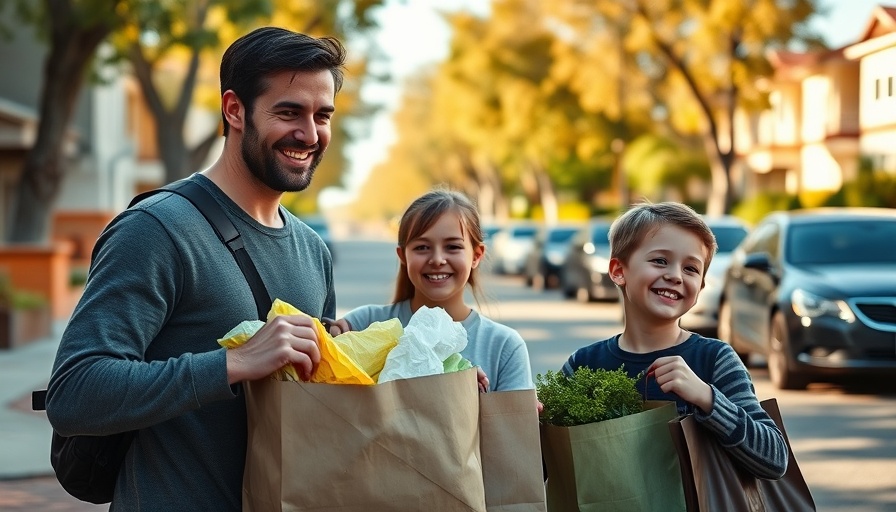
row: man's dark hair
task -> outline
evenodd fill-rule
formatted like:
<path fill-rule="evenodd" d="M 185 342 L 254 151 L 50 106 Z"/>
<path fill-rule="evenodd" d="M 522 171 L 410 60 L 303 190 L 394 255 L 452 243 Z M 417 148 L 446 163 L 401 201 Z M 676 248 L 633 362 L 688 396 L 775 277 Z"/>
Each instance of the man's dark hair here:
<path fill-rule="evenodd" d="M 283 71 L 312 72 L 328 70 L 333 74 L 336 92 L 340 91 L 343 80 L 343 69 L 345 58 L 345 49 L 337 39 L 330 37 L 318 38 L 276 27 L 264 27 L 255 30 L 239 38 L 230 45 L 223 55 L 220 70 L 221 94 L 228 90 L 233 90 L 244 106 L 248 116 L 252 113 L 255 99 L 265 92 L 268 85 L 266 80 L 271 74 Z M 224 124 L 224 135 L 228 135 L 229 125 L 222 112 Z"/>

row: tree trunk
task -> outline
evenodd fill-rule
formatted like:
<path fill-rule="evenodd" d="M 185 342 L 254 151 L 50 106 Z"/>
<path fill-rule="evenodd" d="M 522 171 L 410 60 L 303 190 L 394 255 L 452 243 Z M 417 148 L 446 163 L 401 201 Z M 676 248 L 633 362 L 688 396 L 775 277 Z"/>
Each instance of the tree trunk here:
<path fill-rule="evenodd" d="M 45 60 L 39 111 L 39 127 L 34 145 L 26 156 L 15 194 L 7 240 L 13 243 L 39 243 L 48 241 L 52 207 L 57 197 L 64 174 L 63 155 L 64 138 L 72 117 L 77 98 L 83 84 L 85 72 L 100 42 L 111 32 L 113 24 L 110 19 L 85 28 L 76 26 L 70 2 L 50 2 L 45 6 L 50 11 L 51 25 L 50 49 Z"/>
<path fill-rule="evenodd" d="M 558 221 L 558 203 L 554 187 L 550 177 L 540 166 L 532 166 L 532 170 L 538 189 L 539 198 L 543 211 L 545 225 L 556 225 Z"/>

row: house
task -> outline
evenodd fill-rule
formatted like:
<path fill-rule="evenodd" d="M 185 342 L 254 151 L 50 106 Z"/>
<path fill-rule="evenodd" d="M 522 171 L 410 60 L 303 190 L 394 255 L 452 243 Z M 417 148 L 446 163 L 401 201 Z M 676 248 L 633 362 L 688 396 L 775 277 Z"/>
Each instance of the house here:
<path fill-rule="evenodd" d="M 896 20 L 896 7 L 888 7 L 878 6 L 858 41 L 844 50 L 845 57 L 858 64 L 860 69 L 859 103 L 860 149 L 862 155 L 869 157 L 874 165 L 875 169 L 896 173 L 896 82 Z"/>
<path fill-rule="evenodd" d="M 768 56 L 775 73 L 762 83 L 768 95 L 770 108 L 753 115 L 739 114 L 739 122 L 747 128 L 737 147 L 743 163 L 743 188 L 746 194 L 758 191 L 786 192 L 792 194 L 827 196 L 857 176 L 861 157 L 870 157 L 877 165 L 896 169 L 896 72 L 896 8 L 877 6 L 860 40 L 841 48 L 808 52 L 774 51 Z"/>

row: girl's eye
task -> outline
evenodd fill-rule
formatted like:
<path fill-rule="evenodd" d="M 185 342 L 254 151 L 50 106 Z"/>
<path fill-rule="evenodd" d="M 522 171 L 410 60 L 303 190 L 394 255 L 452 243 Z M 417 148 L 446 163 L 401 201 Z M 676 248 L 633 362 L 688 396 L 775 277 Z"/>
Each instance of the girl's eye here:
<path fill-rule="evenodd" d="M 667 262 L 665 258 L 656 258 L 652 260 L 650 261 L 661 265 L 665 265 Z"/>
<path fill-rule="evenodd" d="M 447 247 L 449 248 L 447 249 L 454 251 L 463 250 L 463 246 L 461 245 L 451 245 Z"/>
<path fill-rule="evenodd" d="M 411 250 L 417 252 L 424 251 L 428 249 L 428 246 L 424 245 L 416 245 L 411 247 Z"/>
<path fill-rule="evenodd" d="M 699 269 L 695 267 L 690 266 L 685 268 L 686 271 L 697 274 L 701 273 Z"/>

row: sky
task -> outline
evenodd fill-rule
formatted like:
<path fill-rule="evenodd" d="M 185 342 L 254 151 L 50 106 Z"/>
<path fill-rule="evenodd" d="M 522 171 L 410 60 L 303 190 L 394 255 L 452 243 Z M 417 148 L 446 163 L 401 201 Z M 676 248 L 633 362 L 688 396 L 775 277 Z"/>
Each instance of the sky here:
<path fill-rule="evenodd" d="M 347 203 L 354 198 L 373 167 L 385 159 L 390 145 L 394 143 L 395 135 L 391 120 L 392 110 L 397 106 L 401 94 L 400 85 L 402 80 L 421 67 L 439 61 L 447 55 L 450 33 L 437 11 L 462 9 L 485 15 L 488 11 L 489 0 L 389 0 L 378 16 L 380 24 L 377 40 L 384 53 L 389 56 L 389 68 L 394 79 L 390 84 L 366 87 L 362 92 L 364 97 L 384 104 L 388 107 L 373 119 L 369 138 L 354 142 L 349 151 L 350 165 L 345 189 L 331 188 L 323 191 L 319 203 L 330 207 Z M 863 0 L 822 0 L 822 4 L 831 10 L 825 17 L 817 16 L 812 22 L 824 37 L 829 47 L 834 48 L 848 44 L 856 40 L 865 28 L 874 7 L 879 4 L 896 6 L 896 0 L 883 1 Z"/>

